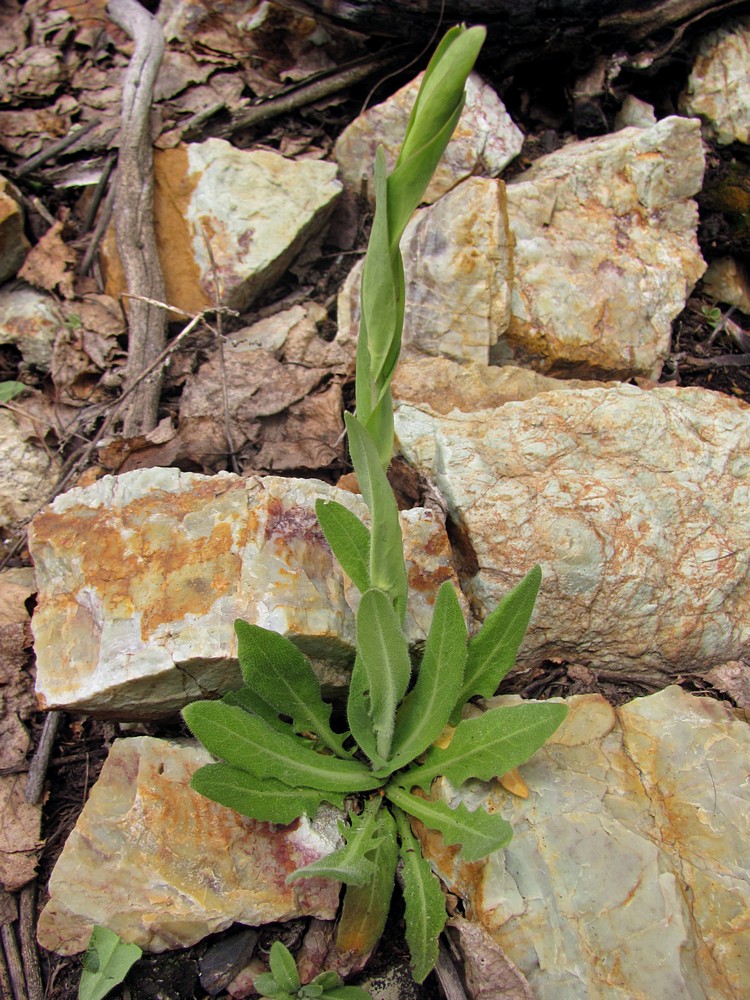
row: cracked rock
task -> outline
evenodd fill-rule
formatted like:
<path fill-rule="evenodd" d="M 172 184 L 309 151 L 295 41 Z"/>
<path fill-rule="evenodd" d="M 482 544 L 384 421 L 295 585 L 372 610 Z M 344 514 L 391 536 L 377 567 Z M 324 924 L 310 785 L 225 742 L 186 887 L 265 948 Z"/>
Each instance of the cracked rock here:
<path fill-rule="evenodd" d="M 361 497 L 316 481 L 272 477 L 243 479 L 225 472 L 212 477 L 166 469 L 153 468 L 101 479 L 89 487 L 69 490 L 32 521 L 28 542 L 36 569 L 40 600 L 32 622 L 37 659 L 37 696 L 45 708 L 64 708 L 122 720 L 167 717 L 197 698 L 240 686 L 233 622 L 238 617 L 289 636 L 314 660 L 321 682 L 333 688 L 346 684 L 353 650 L 358 592 L 337 565 L 318 525 L 314 509 L 316 498 L 334 498 L 364 518 L 367 511 Z M 425 640 L 437 589 L 445 579 L 454 579 L 449 543 L 442 523 L 432 511 L 414 509 L 401 514 L 411 595 L 405 628 L 412 644 Z"/>
<path fill-rule="evenodd" d="M 686 114 L 701 116 L 707 133 L 723 146 L 735 142 L 750 143 L 750 76 L 747 71 L 750 60 L 750 21 L 745 19 L 729 27 L 724 27 L 708 34 L 702 40 L 681 103 Z"/>
<path fill-rule="evenodd" d="M 750 474 L 750 408 L 736 400 L 699 388 L 658 388 L 648 391 L 629 385 L 586 389 L 565 387 L 497 407 L 489 392 L 487 409 L 475 398 L 475 411 L 445 410 L 446 393 L 436 389 L 434 403 L 425 379 L 422 401 L 396 402 L 395 430 L 404 458 L 435 483 L 446 499 L 450 516 L 471 548 L 475 574 L 463 587 L 482 614 L 487 614 L 536 562 L 542 565 L 543 581 L 536 609 L 518 661 L 529 666 L 554 657 L 660 682 L 743 657 L 750 641 L 750 524 L 747 517 Z"/>
<path fill-rule="evenodd" d="M 428 853 L 448 885 L 468 901 L 468 914 L 482 923 L 526 977 L 536 1000 L 581 1000 L 585 997 L 649 1000 L 684 997 L 693 1000 L 743 1000 L 750 960 L 750 873 L 747 846 L 750 830 L 750 728 L 735 718 L 729 705 L 691 695 L 674 686 L 614 710 L 599 694 L 568 698 L 570 713 L 564 724 L 520 771 L 531 792 L 527 800 L 510 794 L 497 783 L 470 782 L 457 791 L 446 784 L 433 790 L 449 801 L 501 811 L 515 829 L 510 846 L 471 866 L 456 861 L 457 848 L 446 848 L 438 834 L 420 831 Z M 508 697 L 490 700 L 489 705 L 516 701 Z"/>
<path fill-rule="evenodd" d="M 85 950 L 93 925 L 103 925 L 151 953 L 188 946 L 237 922 L 256 925 L 310 915 L 332 920 L 338 906 L 340 885 L 327 879 L 304 879 L 288 886 L 285 878 L 295 870 L 333 851 L 341 842 L 337 827 L 338 810 L 324 806 L 313 824 L 305 817 L 287 826 L 256 822 L 213 802 L 189 788 L 190 777 L 198 767 L 214 760 L 202 747 L 146 737 L 117 739 L 57 864 L 49 884 L 50 899 L 40 917 L 37 934 L 43 948 L 66 955 Z"/>

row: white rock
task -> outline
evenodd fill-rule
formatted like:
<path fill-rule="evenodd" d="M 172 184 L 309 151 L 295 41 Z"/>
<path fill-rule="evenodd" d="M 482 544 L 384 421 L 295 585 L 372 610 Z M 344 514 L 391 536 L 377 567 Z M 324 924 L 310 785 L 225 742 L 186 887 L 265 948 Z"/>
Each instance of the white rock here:
<path fill-rule="evenodd" d="M 160 718 L 174 713 L 191 700 L 240 686 L 233 622 L 238 617 L 290 636 L 314 659 L 323 683 L 339 687 L 347 681 L 353 649 L 358 592 L 338 567 L 318 525 L 314 509 L 315 498 L 334 498 L 363 517 L 367 513 L 361 497 L 313 480 L 242 478 L 223 472 L 213 477 L 154 468 L 101 479 L 88 488 L 69 490 L 32 521 L 28 540 L 37 575 L 39 601 L 32 624 L 37 658 L 37 694 L 45 708 L 64 707 L 120 719 Z M 413 644 L 425 639 L 438 586 L 446 579 L 454 579 L 449 542 L 441 522 L 432 511 L 410 510 L 401 516 L 412 593 L 405 626 Z"/>
<path fill-rule="evenodd" d="M 53 297 L 24 285 L 19 287 L 0 289 L 0 344 L 13 344 L 18 347 L 25 363 L 45 371 L 49 369 L 53 345 L 58 332 L 63 329 L 62 318 L 56 310 Z"/>
<path fill-rule="evenodd" d="M 750 75 L 747 70 L 750 63 L 750 23 L 743 21 L 707 34 L 701 41 L 698 52 L 681 104 L 687 114 L 700 116 L 704 122 L 707 133 L 722 145 L 734 142 L 750 143 Z"/>
<path fill-rule="evenodd" d="M 627 378 L 637 375 L 658 378 L 670 345 L 671 323 L 684 306 L 688 294 L 705 269 L 696 238 L 697 208 L 691 197 L 701 189 L 704 161 L 698 121 L 670 116 L 649 129 L 628 128 L 600 138 L 573 143 L 542 158 L 507 186 L 508 211 L 515 242 L 512 317 L 509 329 L 497 344 L 492 358 L 499 363 L 515 363 L 560 376 Z"/>
<path fill-rule="evenodd" d="M 571 714 L 549 742 L 520 770 L 531 794 L 525 800 L 502 790 L 498 783 L 468 782 L 457 794 L 444 784 L 441 796 L 501 811 L 514 827 L 515 836 L 507 848 L 480 864 L 462 865 L 436 834 L 425 838 L 437 868 L 527 978 L 536 1000 L 689 998 L 693 1000 L 741 1000 L 746 996 L 750 941 L 750 871 L 746 844 L 750 835 L 750 728 L 733 717 L 730 706 L 671 687 L 615 710 L 598 694 L 568 698 Z"/>
<path fill-rule="evenodd" d="M 523 144 L 523 134 L 513 122 L 494 90 L 477 73 L 471 72 L 466 85 L 466 103 L 455 132 L 425 194 L 424 202 L 431 204 L 461 181 L 473 175 L 497 176 L 520 151 Z M 421 74 L 386 101 L 367 110 L 345 129 L 337 141 L 334 151 L 345 187 L 358 195 L 363 190 L 374 205 L 373 166 L 377 145 L 383 145 L 388 171 L 394 167 L 423 74 Z"/>
<path fill-rule="evenodd" d="M 615 118 L 615 129 L 619 130 L 629 126 L 650 127 L 656 124 L 657 119 L 653 105 L 639 99 L 631 94 L 627 94 Z"/>
<path fill-rule="evenodd" d="M 168 301 L 190 313 L 213 307 L 217 290 L 222 304 L 241 311 L 278 280 L 309 238 L 323 228 L 342 187 L 336 176 L 336 164 L 320 160 L 290 160 L 270 150 L 242 150 L 216 137 L 203 142 L 154 152 L 155 193 L 154 205 L 157 242 L 163 269 Z M 111 230 L 103 248 L 108 293 L 116 296 L 125 286 Z M 214 271 L 205 239 L 209 241 L 221 289 L 215 289 Z"/>
<path fill-rule="evenodd" d="M 401 243 L 405 274 L 406 300 L 403 345 L 404 354 L 428 354 L 488 364 L 491 349 L 510 318 L 510 278 L 512 273 L 511 252 L 505 204 L 505 189 L 501 181 L 483 178 L 469 178 L 433 205 L 418 211 L 407 227 Z M 359 300 L 362 262 L 350 273 L 339 296 L 338 313 L 339 333 L 338 342 L 345 345 L 356 341 L 360 317 Z"/>
<path fill-rule="evenodd" d="M 750 637 L 750 518 L 750 408 L 736 400 L 698 388 L 642 390 L 628 384 L 614 387 L 547 392 L 493 409 L 439 413 L 441 398 L 431 407 L 426 386 L 424 403 L 396 404 L 395 431 L 404 457 L 434 481 L 447 500 L 451 515 L 471 541 L 478 572 L 465 590 L 486 612 L 537 562 L 542 565 L 543 581 L 535 615 L 521 651 L 521 662 L 529 664 L 556 657 L 649 678 L 697 672 L 746 654 Z"/>
<path fill-rule="evenodd" d="M 51 454 L 40 446 L 35 438 L 32 424 L 4 407 L 0 411 L 0 528 L 30 517 L 52 492 L 60 470 L 59 463 Z"/>
<path fill-rule="evenodd" d="M 329 880 L 305 879 L 288 886 L 285 878 L 299 867 L 331 852 L 341 843 L 335 820 L 341 814 L 325 805 L 313 824 L 306 816 L 286 827 L 252 821 L 190 789 L 189 779 L 197 768 L 214 760 L 203 747 L 144 737 L 117 739 L 56 865 L 49 886 L 50 898 L 38 922 L 38 941 L 46 950 L 72 955 L 86 948 L 93 924 L 105 925 L 126 940 L 154 953 L 190 945 L 237 922 L 254 925 L 311 915 L 332 920 L 338 905 L 340 885 Z"/>

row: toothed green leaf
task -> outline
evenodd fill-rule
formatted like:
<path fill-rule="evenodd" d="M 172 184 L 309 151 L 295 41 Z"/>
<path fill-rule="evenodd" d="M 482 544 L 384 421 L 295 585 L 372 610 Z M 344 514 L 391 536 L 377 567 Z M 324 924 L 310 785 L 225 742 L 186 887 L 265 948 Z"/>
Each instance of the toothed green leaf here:
<path fill-rule="evenodd" d="M 227 762 L 260 778 L 271 777 L 291 786 L 349 793 L 374 789 L 380 782 L 360 763 L 353 760 L 345 760 L 315 752 L 306 742 L 292 733 L 284 734 L 273 729 L 259 717 L 250 714 L 238 707 L 216 702 L 205 701 L 194 703 L 183 709 L 183 717 L 191 731 L 211 753 Z"/>
<path fill-rule="evenodd" d="M 438 956 L 438 938 L 444 927 L 447 916 L 444 895 L 438 879 L 423 856 L 419 843 L 412 833 L 408 818 L 402 810 L 396 808 L 395 817 L 400 839 L 400 854 L 403 864 L 402 871 L 405 911 L 406 937 L 410 952 L 410 963 L 414 979 L 421 983 L 434 967 Z"/>
<path fill-rule="evenodd" d="M 487 780 L 504 774 L 528 760 L 552 735 L 567 715 L 567 706 L 558 703 L 542 702 L 492 708 L 476 718 L 463 720 L 458 723 L 449 746 L 442 748 L 434 746 L 428 751 L 422 764 L 409 769 L 403 780 L 426 790 L 438 775 L 446 776 L 454 785 L 460 785 L 469 778 Z"/>
<path fill-rule="evenodd" d="M 390 754 L 397 708 L 406 691 L 410 679 L 411 669 L 408 647 L 398 619 L 389 599 L 382 591 L 371 589 L 362 595 L 357 616 L 357 648 L 368 686 L 366 693 L 369 700 L 369 707 L 378 756 L 387 761 Z"/>
<path fill-rule="evenodd" d="M 381 776 L 386 776 L 411 762 L 439 737 L 445 726 L 462 684 L 466 651 L 466 626 L 460 604 L 453 585 L 450 581 L 445 581 L 438 592 L 431 625 L 416 683 L 398 710 L 391 757 L 387 765 L 376 772 Z"/>
<path fill-rule="evenodd" d="M 541 581 L 541 569 L 537 564 L 488 616 L 479 631 L 469 642 L 463 686 L 450 721 L 457 721 L 463 706 L 472 696 L 479 695 L 486 698 L 494 695 L 501 681 L 515 663 L 516 656 L 531 618 Z"/>
<path fill-rule="evenodd" d="M 291 883 L 301 878 L 316 877 L 329 878 L 351 885 L 361 886 L 372 880 L 375 873 L 375 866 L 371 856 L 375 851 L 382 837 L 377 818 L 381 800 L 377 798 L 369 800 L 362 814 L 358 816 L 350 813 L 350 826 L 339 824 L 345 842 L 345 846 L 320 859 L 296 871 L 286 878 L 287 883 Z"/>
<path fill-rule="evenodd" d="M 370 531 L 360 519 L 347 508 L 335 501 L 326 501 L 319 499 L 316 502 L 316 513 L 319 523 L 336 559 L 358 589 L 362 594 L 369 588 L 369 571 Z"/>
<path fill-rule="evenodd" d="M 343 736 L 333 733 L 329 723 L 332 708 L 322 700 L 319 682 L 307 658 L 289 639 L 277 633 L 238 619 L 234 624 L 238 640 L 238 656 L 246 686 L 256 695 L 279 713 L 291 717 L 294 732 L 314 732 L 323 745 L 342 757 L 348 756 L 343 747 Z"/>
<path fill-rule="evenodd" d="M 395 874 L 398 855 L 395 821 L 389 810 L 381 809 L 378 813 L 378 833 L 382 836 L 371 858 L 375 867 L 374 878 L 363 886 L 350 885 L 346 888 L 337 932 L 336 943 L 339 950 L 343 952 L 349 951 L 364 955 L 369 953 L 382 935 L 388 916 L 391 898 L 395 882 Z"/>
<path fill-rule="evenodd" d="M 288 825 L 304 814 L 313 818 L 323 802 L 343 808 L 345 794 L 304 787 L 294 787 L 269 777 L 260 778 L 229 764 L 217 763 L 203 766 L 193 774 L 190 784 L 193 789 L 208 798 L 257 821 Z"/>
<path fill-rule="evenodd" d="M 465 862 L 478 861 L 509 843 L 513 834 L 511 825 L 498 814 L 489 814 L 481 808 L 471 812 L 461 803 L 455 809 L 440 801 L 429 800 L 412 794 L 403 787 L 393 783 L 386 788 L 386 795 L 394 803 L 410 815 L 420 820 L 428 827 L 441 833 L 447 845 L 460 845 L 460 858 Z"/>

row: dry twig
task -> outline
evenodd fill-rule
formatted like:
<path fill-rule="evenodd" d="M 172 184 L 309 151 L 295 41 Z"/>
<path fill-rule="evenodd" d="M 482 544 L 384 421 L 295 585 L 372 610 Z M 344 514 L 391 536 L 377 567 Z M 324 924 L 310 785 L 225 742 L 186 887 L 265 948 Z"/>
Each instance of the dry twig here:
<path fill-rule="evenodd" d="M 123 266 L 128 290 L 131 295 L 161 300 L 165 298 L 164 281 L 156 244 L 153 202 L 153 154 L 150 121 L 153 90 L 164 49 L 164 37 L 159 23 L 135 0 L 110 0 L 107 9 L 109 16 L 135 40 L 135 48 L 124 80 L 115 202 L 115 223 L 118 250 Z M 161 371 L 151 379 L 144 378 L 142 373 L 163 350 L 166 342 L 166 314 L 142 299 L 130 303 L 127 387 L 137 385 L 124 420 L 124 434 L 130 436 L 146 433 L 156 427 L 161 387 Z"/>

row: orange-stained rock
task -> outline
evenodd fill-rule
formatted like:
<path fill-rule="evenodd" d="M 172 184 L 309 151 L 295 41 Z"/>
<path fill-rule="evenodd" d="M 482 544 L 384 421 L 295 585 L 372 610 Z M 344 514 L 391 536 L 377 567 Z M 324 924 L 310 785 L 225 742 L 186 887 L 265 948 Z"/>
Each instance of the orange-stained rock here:
<path fill-rule="evenodd" d="M 570 715 L 550 741 L 519 769 L 531 793 L 527 800 L 507 793 L 498 782 L 469 782 L 457 791 L 446 784 L 433 790 L 449 801 L 501 811 L 515 828 L 512 843 L 483 862 L 468 865 L 456 863 L 457 848 L 446 849 L 439 835 L 419 831 L 433 861 L 453 891 L 467 899 L 468 915 L 481 921 L 528 980 L 534 996 L 570 1000 L 586 997 L 650 1000 L 688 997 L 692 1000 L 745 1000 L 750 966 L 750 855 L 750 727 L 734 717 L 730 706 L 708 698 L 699 698 L 674 686 L 615 710 L 598 694 L 569 698 Z M 490 700 L 489 705 L 518 701 L 509 697 Z"/>
<path fill-rule="evenodd" d="M 186 947 L 237 922 L 254 925 L 311 915 L 331 920 L 338 906 L 340 885 L 329 880 L 305 879 L 288 886 L 287 875 L 335 849 L 340 843 L 336 810 L 325 806 L 312 824 L 306 817 L 286 827 L 252 821 L 203 797 L 188 786 L 194 770 L 214 759 L 201 747 L 144 737 L 117 740 L 56 865 L 49 886 L 50 898 L 38 922 L 38 941 L 45 948 L 65 955 L 85 950 L 93 924 L 105 925 L 125 939 L 153 952 Z"/>
<path fill-rule="evenodd" d="M 104 479 L 61 496 L 33 520 L 28 539 L 37 574 L 39 601 L 33 620 L 37 666 L 37 693 L 45 708 L 63 707 L 119 719 L 159 718 L 174 713 L 191 700 L 240 685 L 233 622 L 238 617 L 290 636 L 313 658 L 323 683 L 339 687 L 346 682 L 353 651 L 358 592 L 338 567 L 317 523 L 314 507 L 316 498 L 334 498 L 363 517 L 367 511 L 360 497 L 314 480 L 243 478 L 224 472 L 211 477 L 154 467 Z M 437 589 L 445 579 L 454 579 L 449 542 L 441 522 L 432 511 L 412 510 L 402 514 L 409 580 L 413 589 L 405 627 L 413 644 L 425 640 Z"/>
<path fill-rule="evenodd" d="M 308 239 L 323 228 L 341 188 L 335 164 L 320 160 L 290 160 L 270 150 L 241 150 L 216 137 L 202 142 L 154 152 L 154 202 L 156 237 L 163 270 L 168 303 L 193 314 L 212 306 L 218 301 L 242 312 L 282 275 Z M 101 250 L 109 294 L 116 296 L 125 289 L 124 277 L 115 244 L 114 233 L 111 228 Z"/>

